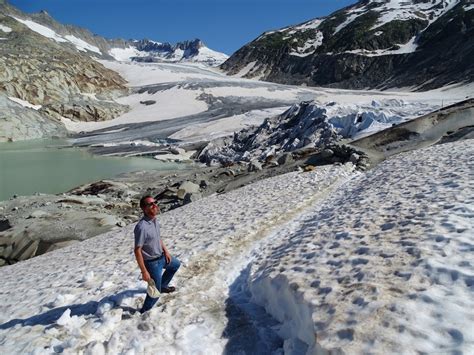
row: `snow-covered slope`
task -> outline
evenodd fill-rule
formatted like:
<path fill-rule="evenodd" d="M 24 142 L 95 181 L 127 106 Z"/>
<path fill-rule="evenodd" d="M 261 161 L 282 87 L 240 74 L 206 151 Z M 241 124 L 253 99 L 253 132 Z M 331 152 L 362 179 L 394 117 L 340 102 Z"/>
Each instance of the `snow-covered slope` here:
<path fill-rule="evenodd" d="M 3 269 L 0 275 L 0 349 L 5 353 L 102 352 L 171 353 L 274 352 L 281 348 L 290 353 L 313 353 L 317 350 L 340 350 L 353 354 L 363 353 L 472 352 L 474 347 L 473 333 L 469 331 L 474 319 L 473 268 L 474 223 L 473 218 L 474 190 L 473 141 L 440 145 L 394 157 L 365 175 L 350 173 L 350 166 L 327 166 L 308 173 L 292 173 L 256 183 L 224 195 L 215 195 L 160 216 L 165 240 L 170 250 L 184 262 L 176 277 L 177 293 L 163 296 L 160 305 L 144 316 L 131 311 L 140 305 L 146 289 L 133 256 L 133 225 Z"/>
<path fill-rule="evenodd" d="M 102 54 L 98 47 L 92 45 L 72 35 L 67 35 L 63 36 L 57 33 L 53 30 L 47 27 L 37 23 L 31 20 L 25 20 L 17 17 L 13 17 L 18 21 L 25 25 L 30 29 L 35 32 L 45 37 L 53 40 L 60 43 L 68 43 L 73 45 L 77 50 L 82 51 L 90 51 L 96 53 L 100 55 Z"/>

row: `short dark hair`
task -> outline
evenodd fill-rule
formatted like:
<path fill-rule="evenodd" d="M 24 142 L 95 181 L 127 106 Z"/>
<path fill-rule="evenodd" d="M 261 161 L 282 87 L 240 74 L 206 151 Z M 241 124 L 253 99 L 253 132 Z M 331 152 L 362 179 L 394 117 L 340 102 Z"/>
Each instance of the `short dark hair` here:
<path fill-rule="evenodd" d="M 154 197 L 150 195 L 146 195 L 144 196 L 140 199 L 140 207 L 143 209 L 146 205 L 145 201 L 147 200 L 145 199 L 152 198 Z"/>

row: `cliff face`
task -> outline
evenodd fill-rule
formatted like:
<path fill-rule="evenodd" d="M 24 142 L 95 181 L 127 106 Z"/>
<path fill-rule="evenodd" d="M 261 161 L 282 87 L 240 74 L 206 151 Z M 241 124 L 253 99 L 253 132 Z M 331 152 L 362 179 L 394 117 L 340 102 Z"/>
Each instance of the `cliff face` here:
<path fill-rule="evenodd" d="M 94 121 L 111 119 L 126 111 L 127 107 L 113 102 L 114 98 L 127 92 L 126 81 L 116 73 L 106 68 L 88 55 L 95 47 L 70 34 L 62 36 L 48 27 L 44 27 L 16 9 L 4 3 L 0 8 L 0 36 L 1 40 L 0 53 L 0 93 L 5 97 L 15 98 L 37 106 L 34 114 L 29 111 L 34 109 L 15 103 L 17 109 L 8 111 L 9 122 L 16 122 L 15 129 L 6 130 L 4 125 L 0 133 L 0 140 L 11 140 L 41 138 L 41 133 L 22 127 L 22 117 L 26 115 L 41 116 L 44 123 L 49 121 L 52 126 L 57 126 L 61 117 L 84 121 Z M 39 14 L 45 21 L 50 17 L 46 14 Z M 43 136 L 49 136 L 51 131 L 46 129 Z M 37 31 L 32 30 L 33 25 Z"/>
<path fill-rule="evenodd" d="M 282 83 L 348 88 L 372 88 L 411 87 L 421 90 L 426 90 L 457 82 L 474 81 L 474 23 L 474 3 L 468 0 L 429 0 L 395 1 L 365 0 L 336 12 L 325 18 L 315 19 L 299 25 L 265 33 L 233 54 L 221 67 L 230 74 Z"/>

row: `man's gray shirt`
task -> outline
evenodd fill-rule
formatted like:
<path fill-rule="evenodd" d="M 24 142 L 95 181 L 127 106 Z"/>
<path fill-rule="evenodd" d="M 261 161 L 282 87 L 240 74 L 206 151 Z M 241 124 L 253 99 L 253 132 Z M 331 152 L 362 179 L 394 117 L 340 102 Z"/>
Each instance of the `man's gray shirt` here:
<path fill-rule="evenodd" d="M 141 247 L 144 260 L 149 260 L 154 259 L 160 257 L 163 253 L 161 242 L 160 231 L 160 227 L 159 223 L 156 218 L 151 219 L 145 215 L 137 224 L 134 229 L 135 241 L 135 247 Z"/>

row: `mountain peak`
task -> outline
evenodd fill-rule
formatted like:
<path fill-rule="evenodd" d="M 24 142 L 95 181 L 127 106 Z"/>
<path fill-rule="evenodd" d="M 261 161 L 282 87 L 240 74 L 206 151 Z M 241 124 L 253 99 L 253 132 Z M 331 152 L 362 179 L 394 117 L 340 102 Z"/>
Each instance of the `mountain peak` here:
<path fill-rule="evenodd" d="M 131 60 L 138 61 L 152 62 L 157 61 L 169 61 L 173 62 L 184 61 L 189 61 L 206 63 L 210 65 L 218 65 L 225 61 L 228 58 L 225 54 L 214 51 L 206 47 L 203 41 L 197 38 L 195 39 L 178 42 L 174 45 L 167 42 L 163 43 L 153 41 L 146 39 L 135 41 L 132 42 L 137 51 L 136 55 Z"/>
<path fill-rule="evenodd" d="M 474 7 L 471 0 L 363 0 L 339 10 L 323 18 L 315 19 L 300 24 L 266 32 L 233 54 L 221 67 L 230 74 L 288 84 L 301 84 L 336 87 L 349 89 L 407 87 L 425 90 L 439 87 L 455 82 L 474 81 L 474 66 L 471 59 L 474 54 Z"/>
<path fill-rule="evenodd" d="M 45 10 L 40 10 L 39 15 L 45 16 L 47 17 L 51 17 L 49 13 Z"/>
<path fill-rule="evenodd" d="M 197 39 L 187 41 L 179 42 L 176 45 L 176 47 L 181 49 L 194 48 L 198 49 L 204 47 L 205 47 L 205 45 L 201 40 L 196 38 Z"/>

